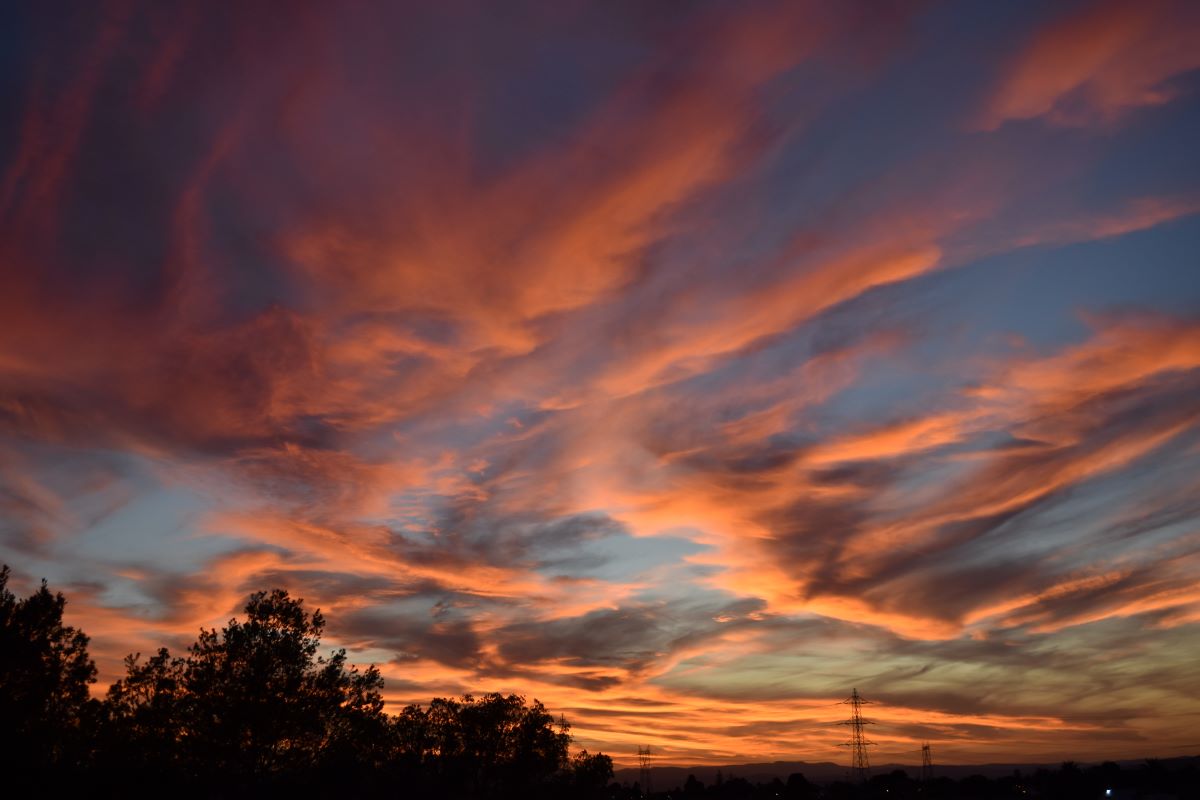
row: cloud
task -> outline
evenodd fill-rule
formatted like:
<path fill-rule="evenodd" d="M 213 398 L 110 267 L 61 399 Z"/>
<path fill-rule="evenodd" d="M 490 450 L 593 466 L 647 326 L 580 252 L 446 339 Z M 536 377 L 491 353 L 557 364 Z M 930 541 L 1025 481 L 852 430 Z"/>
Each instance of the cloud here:
<path fill-rule="evenodd" d="M 1168 3 L 1078 5 L 1048 22 L 1012 12 L 1032 33 L 1024 49 L 996 64 L 994 34 L 966 28 L 953 49 L 929 33 L 961 12 L 909 4 L 756 3 L 670 10 L 581 3 L 534 9 L 378 4 L 266 19 L 267 10 L 107 4 L 88 10 L 66 36 L 58 20 L 35 12 L 13 57 L 22 89 L 0 99 L 15 124 L 0 149 L 0 556 L 65 590 L 108 679 L 129 650 L 185 646 L 200 626 L 223 625 L 254 589 L 283 586 L 328 614 L 328 643 L 384 667 L 392 705 L 470 690 L 520 691 L 570 715 L 581 744 L 623 755 L 637 739 L 679 762 L 832 755 L 850 682 L 881 699 L 881 738 L 897 750 L 922 735 L 964 759 L 1058 753 L 1105 739 L 1097 757 L 1178 740 L 1196 683 L 1181 665 L 1200 621 L 1194 590 L 1199 335 L 1189 261 L 1197 205 L 1169 142 L 1130 126 L 1097 143 L 1094 125 L 1170 99 L 1183 109 L 1190 11 Z M 1002 136 L 960 130 L 961 107 L 983 104 L 982 128 L 1039 118 Z M 1139 707 L 1168 720 L 1157 729 L 1131 714 Z"/>
<path fill-rule="evenodd" d="M 1103 2 L 1084 4 L 1059 16 L 1035 32 L 1012 59 L 979 120 L 980 127 L 991 131 L 1007 121 L 1043 118 L 1057 125 L 1085 125 L 1094 119 L 1109 120 L 1136 108 L 1165 104 L 1177 96 L 1169 80 L 1200 66 L 1200 58 L 1191 44 L 1200 28 L 1200 19 L 1191 3 L 1156 0 L 1144 3 Z"/>
<path fill-rule="evenodd" d="M 1165 325 L 1154 323 L 1147 327 L 1121 323 L 1100 334 L 1095 341 L 1060 356 L 1013 365 L 996 389 L 975 389 L 976 395 L 999 401 L 996 407 L 977 408 L 960 429 L 961 437 L 974 436 L 1003 419 L 1016 436 L 1040 442 L 1037 447 L 977 456 L 962 480 L 948 482 L 943 490 L 904 517 L 866 521 L 841 528 L 858 534 L 839 538 L 834 561 L 827 560 L 816 592 L 846 580 L 842 588 L 889 608 L 956 618 L 992 593 L 1006 594 L 1029 579 L 1032 565 L 1013 553 L 1023 528 L 1034 527 L 1036 515 L 1074 487 L 1129 466 L 1175 438 L 1195 429 L 1197 417 L 1180 399 L 1195 390 L 1195 359 L 1186 353 L 1192 324 Z M 981 563 L 974 561 L 1007 539 L 1010 556 L 999 561 L 994 554 Z M 925 444 L 917 440 L 909 452 L 920 452 Z M 948 566 L 969 558 L 967 569 Z"/>

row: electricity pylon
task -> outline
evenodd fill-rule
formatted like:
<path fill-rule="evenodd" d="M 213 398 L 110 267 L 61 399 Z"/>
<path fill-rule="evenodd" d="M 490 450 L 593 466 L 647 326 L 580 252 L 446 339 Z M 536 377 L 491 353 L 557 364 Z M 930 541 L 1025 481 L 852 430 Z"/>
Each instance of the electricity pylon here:
<path fill-rule="evenodd" d="M 933 769 L 930 744 L 927 742 L 922 745 L 922 756 L 921 779 L 921 783 L 930 783 L 933 779 Z"/>
<path fill-rule="evenodd" d="M 851 740 L 842 744 L 852 749 L 851 770 L 852 779 L 857 782 L 865 782 L 869 776 L 870 770 L 867 747 L 875 744 L 865 738 L 864 726 L 874 723 L 863 718 L 861 714 L 861 706 L 871 702 L 861 697 L 855 688 L 852 693 L 851 697 L 842 702 L 851 706 L 852 712 L 851 719 L 839 723 L 849 726 L 851 730 Z"/>
<path fill-rule="evenodd" d="M 640 767 L 640 783 L 643 797 L 649 797 L 652 791 L 651 784 L 651 750 L 649 746 L 643 748 L 639 746 L 638 752 Z"/>

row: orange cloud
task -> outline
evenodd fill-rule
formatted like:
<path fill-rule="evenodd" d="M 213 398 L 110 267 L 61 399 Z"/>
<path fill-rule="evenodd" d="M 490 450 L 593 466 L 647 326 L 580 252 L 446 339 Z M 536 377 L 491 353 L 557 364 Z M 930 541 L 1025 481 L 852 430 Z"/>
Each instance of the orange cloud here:
<path fill-rule="evenodd" d="M 1167 81 L 1200 65 L 1200 57 L 1194 43 L 1200 28 L 1200 17 L 1193 3 L 1162 0 L 1133 3 L 1111 1 L 1084 5 L 1037 31 L 1010 64 L 979 120 L 980 127 L 991 131 L 1007 121 L 1044 117 L 1055 124 L 1082 125 L 1096 118 L 1108 120 L 1135 108 L 1164 104 L 1175 97 Z"/>
<path fill-rule="evenodd" d="M 872 135 L 829 129 L 876 113 L 861 106 L 910 73 L 840 75 L 858 54 L 890 44 L 909 11 L 779 2 L 687 13 L 677 19 L 567 5 L 550 17 L 588 29 L 565 62 L 541 16 L 514 43 L 453 38 L 452 57 L 394 33 L 441 42 L 421 26 L 462 28 L 455 9 L 363 27 L 365 17 L 300 13 L 284 31 L 190 9 L 104 14 L 91 43 L 31 85 L 0 187 L 0 546 L 67 582 L 71 619 L 89 632 L 107 680 L 127 650 L 185 644 L 199 626 L 222 625 L 252 590 L 282 585 L 329 612 L 329 643 L 384 666 L 392 705 L 468 690 L 524 691 L 571 716 L 580 743 L 630 762 L 633 746 L 651 743 L 666 761 L 716 764 L 742 758 L 832 757 L 846 684 L 858 680 L 882 691 L 880 743 L 896 752 L 928 738 L 949 758 L 1117 755 L 1136 742 L 1182 741 L 1184 725 L 1129 719 L 1137 707 L 1164 715 L 1188 701 L 1135 684 L 1196 688 L 1185 663 L 1198 615 L 1192 535 L 1200 327 L 1162 312 L 1088 316 L 1090 336 L 1065 345 L 1053 314 L 1022 296 L 997 319 L 942 319 L 946 303 L 984 309 L 975 281 L 1022 247 L 1108 239 L 1196 214 L 1196 197 L 1149 170 L 1135 189 L 1080 195 L 1070 183 L 1107 164 L 1065 130 L 1043 143 L 941 130 L 937 112 Z M 1168 100 L 1170 80 L 1195 63 L 1182 44 L 1195 15 L 1168 2 L 1080 7 L 1034 35 L 992 96 L 982 126 L 1035 117 L 1072 125 Z M 570 93 L 552 81 L 535 114 L 508 109 L 560 66 Z M 1099 309 L 1124 297 L 1080 287 L 1078 306 Z M 611 36 L 621 51 L 590 63 Z"/>

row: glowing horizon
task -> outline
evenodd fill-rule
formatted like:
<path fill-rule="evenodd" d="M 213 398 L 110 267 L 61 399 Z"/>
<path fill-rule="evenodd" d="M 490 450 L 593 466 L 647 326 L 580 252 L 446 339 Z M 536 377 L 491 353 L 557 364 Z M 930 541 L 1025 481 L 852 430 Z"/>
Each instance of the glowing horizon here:
<path fill-rule="evenodd" d="M 390 708 L 473 690 L 523 693 L 569 718 L 577 744 L 630 767 L 644 744 L 666 765 L 845 760 L 844 700 L 853 686 L 873 701 L 872 760 L 918 762 L 921 741 L 931 741 L 939 763 L 1090 760 L 1195 754 L 1200 700 L 1200 228 L 1200 165 L 1193 140 L 1200 114 L 1200 6 L 1184 2 L 962 3 L 471 3 L 221 8 L 131 1 L 76 4 L 68 15 L 28 7 L 4 35 L 0 187 L 0 557 L 23 588 L 44 576 L 68 597 L 68 621 L 88 633 L 104 691 L 128 652 L 180 646 L 238 613 L 249 591 L 282 587 L 327 615 L 327 643 L 382 669 Z"/>

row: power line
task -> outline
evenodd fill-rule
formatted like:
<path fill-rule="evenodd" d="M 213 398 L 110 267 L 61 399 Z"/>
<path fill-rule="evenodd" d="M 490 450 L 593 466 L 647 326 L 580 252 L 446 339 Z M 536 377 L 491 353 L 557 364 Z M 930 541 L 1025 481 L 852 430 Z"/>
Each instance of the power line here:
<path fill-rule="evenodd" d="M 864 729 L 866 725 L 875 723 L 863 718 L 861 714 L 861 706 L 871 702 L 859 695 L 855 687 L 851 696 L 840 704 L 850 704 L 852 712 L 851 719 L 839 723 L 849 726 L 851 730 L 851 740 L 841 745 L 851 747 L 851 776 L 857 782 L 865 782 L 869 776 L 870 770 L 867 747 L 876 744 L 866 739 Z"/>
<path fill-rule="evenodd" d="M 643 748 L 639 745 L 638 753 L 640 768 L 640 785 L 643 797 L 649 797 L 652 791 L 651 784 L 651 750 L 649 746 Z"/>

